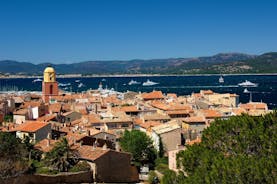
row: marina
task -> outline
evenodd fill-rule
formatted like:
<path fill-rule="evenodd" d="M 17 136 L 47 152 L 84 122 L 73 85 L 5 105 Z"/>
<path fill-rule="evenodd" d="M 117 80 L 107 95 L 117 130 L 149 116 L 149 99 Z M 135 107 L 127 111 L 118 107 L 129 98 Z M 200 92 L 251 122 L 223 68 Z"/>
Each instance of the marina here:
<path fill-rule="evenodd" d="M 142 76 L 136 77 L 132 76 L 112 77 L 105 77 L 106 81 L 104 87 L 109 89 L 113 88 L 117 91 L 122 92 L 132 91 L 137 92 L 150 92 L 154 90 L 160 90 L 164 93 L 175 93 L 179 95 L 187 95 L 202 89 L 210 89 L 219 93 L 235 93 L 239 95 L 242 102 L 247 102 L 249 99 L 249 93 L 244 93 L 245 87 L 237 85 L 246 80 L 259 85 L 255 87 L 251 86 L 247 86 L 247 90 L 253 92 L 253 101 L 262 101 L 268 103 L 271 108 L 277 108 L 277 75 L 224 75 L 224 83 L 219 83 L 220 75 L 210 75 L 208 76 Z M 59 88 L 65 91 L 72 92 L 76 92 L 85 91 L 89 89 L 97 89 L 103 77 L 97 77 L 71 78 L 58 78 L 59 84 Z M 37 78 L 13 78 L 11 79 L 0 79 L 0 91 L 6 91 L 10 90 L 15 91 L 39 91 L 41 88 L 41 83 L 37 82 L 35 83 L 31 82 Z M 145 86 L 141 85 L 148 80 L 158 83 L 159 84 Z M 128 85 L 133 80 L 140 84 L 132 85 Z"/>

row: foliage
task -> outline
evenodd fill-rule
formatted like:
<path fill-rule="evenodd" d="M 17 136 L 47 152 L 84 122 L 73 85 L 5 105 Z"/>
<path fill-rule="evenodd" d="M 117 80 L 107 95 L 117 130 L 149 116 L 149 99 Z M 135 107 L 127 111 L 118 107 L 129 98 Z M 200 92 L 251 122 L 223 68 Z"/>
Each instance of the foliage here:
<path fill-rule="evenodd" d="M 149 171 L 148 176 L 148 182 L 151 184 L 155 184 L 159 183 L 159 180 L 157 174 L 156 175 L 155 171 L 151 170 L 153 171 Z"/>
<path fill-rule="evenodd" d="M 168 157 L 159 157 L 155 160 L 155 164 L 156 166 L 160 164 L 164 164 L 168 165 Z"/>
<path fill-rule="evenodd" d="M 162 179 L 161 184 L 177 184 L 182 183 L 185 179 L 185 177 L 183 173 L 181 172 L 177 173 L 171 170 L 167 170 L 164 174 L 164 177 Z"/>
<path fill-rule="evenodd" d="M 13 120 L 13 116 L 11 115 L 5 115 L 4 118 L 4 122 L 12 122 Z"/>
<path fill-rule="evenodd" d="M 77 164 L 72 167 L 69 171 L 72 172 L 87 171 L 89 171 L 91 169 L 89 164 L 85 161 L 79 161 Z"/>
<path fill-rule="evenodd" d="M 165 152 L 164 150 L 164 146 L 161 138 L 159 135 L 159 148 L 158 155 L 159 157 L 163 157 Z"/>
<path fill-rule="evenodd" d="M 26 172 L 28 168 L 28 164 L 27 160 L 28 156 L 28 152 L 27 149 L 23 143 L 21 143 L 21 140 L 15 137 L 16 136 L 9 133 L 1 132 L 0 133 L 0 177 L 6 177 L 15 176 L 20 174 Z"/>
<path fill-rule="evenodd" d="M 228 120 L 217 120 L 207 129 L 203 133 L 202 142 L 198 145 L 189 146 L 187 150 L 181 152 L 177 155 L 179 166 L 189 175 L 180 183 L 277 183 L 277 131 L 277 113 L 275 112 L 261 117 L 253 117 L 246 115 L 236 117 L 232 117 Z M 173 174 L 169 174 L 165 179 L 169 180 Z"/>
<path fill-rule="evenodd" d="M 57 171 L 63 172 L 67 171 L 76 164 L 77 160 L 77 157 L 75 153 L 71 150 L 67 140 L 66 138 L 62 138 L 61 141 L 58 142 L 51 151 L 47 153 L 44 162 L 45 160 L 46 165 L 50 167 L 54 170 L 59 170 Z"/>
<path fill-rule="evenodd" d="M 169 169 L 168 164 L 162 163 L 160 163 L 156 165 L 155 170 L 159 171 L 161 174 L 165 174 Z"/>
<path fill-rule="evenodd" d="M 156 157 L 156 151 L 153 146 L 152 141 L 145 133 L 138 130 L 134 130 L 130 131 L 126 130 L 120 140 L 120 144 L 123 150 L 132 154 L 132 158 L 134 162 L 138 165 L 145 164 L 155 164 L 153 163 Z"/>
<path fill-rule="evenodd" d="M 268 53 L 258 56 L 249 55 L 237 53 L 224 53 L 208 57 L 188 58 L 180 58 L 158 59 L 142 60 L 120 61 L 90 61 L 70 64 L 66 65 L 62 64 L 52 64 L 58 73 L 63 74 L 76 73 L 77 70 L 81 75 L 100 74 L 190 74 L 233 73 L 275 73 L 277 69 L 277 53 Z M 45 68 L 46 64 L 40 64 L 36 65 L 29 63 L 24 63 L 6 60 L 0 62 L 0 72 L 14 74 L 18 73 L 25 74 L 39 74 Z"/>
<path fill-rule="evenodd" d="M 27 135 L 23 141 L 24 144 L 29 154 L 29 160 L 31 160 L 31 159 L 40 161 L 41 160 L 42 152 L 42 151 L 35 149 L 34 148 L 34 143 L 33 145 L 30 141 L 29 135 L 28 137 Z"/>

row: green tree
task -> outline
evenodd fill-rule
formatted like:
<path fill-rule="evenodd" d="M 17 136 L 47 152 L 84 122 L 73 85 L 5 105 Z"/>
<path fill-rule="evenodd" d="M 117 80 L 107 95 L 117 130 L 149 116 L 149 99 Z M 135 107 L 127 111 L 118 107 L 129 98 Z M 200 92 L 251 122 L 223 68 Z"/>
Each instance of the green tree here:
<path fill-rule="evenodd" d="M 132 154 L 132 158 L 135 164 L 139 166 L 143 164 L 150 164 L 153 166 L 155 160 L 157 155 L 157 152 L 154 147 L 152 141 L 145 133 L 138 130 L 134 130 L 130 131 L 126 130 L 120 140 L 120 144 L 122 149 L 127 152 L 129 152 Z"/>
<path fill-rule="evenodd" d="M 190 146 L 184 151 L 180 152 L 177 156 L 179 167 L 188 174 L 188 178 L 183 178 L 180 183 L 263 183 L 277 183 L 277 112 L 258 117 L 252 117 L 247 115 L 232 117 L 227 120 L 217 120 L 208 128 L 203 133 L 201 144 Z M 170 175 L 165 175 L 165 181 L 173 177 Z"/>
<path fill-rule="evenodd" d="M 3 177 L 7 177 L 16 176 L 26 172 L 28 169 L 28 152 L 26 146 L 22 143 L 20 139 L 16 138 L 15 136 L 10 133 L 0 132 L 0 177 L 5 178 Z"/>
<path fill-rule="evenodd" d="M 74 152 L 74 151 L 70 149 L 70 147 L 66 138 L 62 138 L 61 141 L 58 142 L 51 151 L 47 153 L 44 162 L 45 160 L 46 165 L 50 167 L 54 170 L 59 170 L 57 171 L 63 172 L 67 171 L 74 166 L 77 162 L 77 156 Z"/>

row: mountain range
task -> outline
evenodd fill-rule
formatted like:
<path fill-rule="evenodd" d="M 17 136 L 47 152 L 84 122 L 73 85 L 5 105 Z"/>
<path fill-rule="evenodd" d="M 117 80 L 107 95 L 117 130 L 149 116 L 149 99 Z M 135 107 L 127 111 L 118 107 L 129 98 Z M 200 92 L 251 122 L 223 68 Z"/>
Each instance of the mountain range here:
<path fill-rule="evenodd" d="M 138 60 L 140 59 L 125 61 L 116 60 L 104 61 L 90 61 L 68 64 L 59 64 L 49 63 L 33 64 L 29 62 L 21 62 L 9 60 L 4 60 L 0 61 L 0 72 L 3 74 L 39 75 L 41 75 L 45 67 L 50 66 L 54 67 L 58 74 L 76 74 L 89 75 L 98 74 L 96 75 L 105 74 L 215 74 L 219 73 L 223 74 L 236 73 L 277 73 L 277 52 L 270 52 L 260 55 L 251 55 L 239 53 L 222 53 L 212 56 L 206 57 L 184 58 L 153 59 L 145 60 Z"/>

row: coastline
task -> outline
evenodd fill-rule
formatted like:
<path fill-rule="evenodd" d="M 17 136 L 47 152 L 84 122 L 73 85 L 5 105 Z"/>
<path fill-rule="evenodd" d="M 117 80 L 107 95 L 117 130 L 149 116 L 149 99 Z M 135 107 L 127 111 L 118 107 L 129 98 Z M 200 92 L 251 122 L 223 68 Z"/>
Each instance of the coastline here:
<path fill-rule="evenodd" d="M 226 76 L 247 76 L 252 75 L 252 76 L 271 75 L 277 75 L 277 73 L 251 73 L 239 74 L 233 73 L 235 74 L 115 74 L 97 75 L 95 74 L 91 75 L 87 75 L 83 76 L 82 74 L 73 74 L 57 75 L 57 78 L 90 78 L 109 77 L 154 77 L 173 76 L 221 76 L 219 75 Z M 18 75 L 11 75 L 7 76 L 0 76 L 0 79 L 7 79 L 26 78 L 42 78 L 42 74 L 41 76 L 36 76 Z"/>

